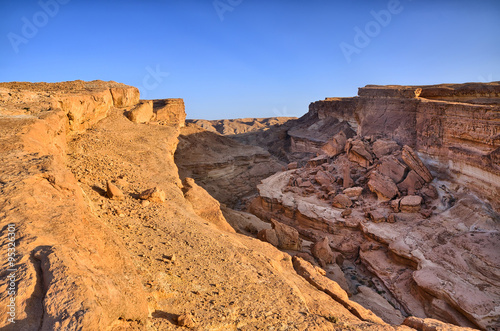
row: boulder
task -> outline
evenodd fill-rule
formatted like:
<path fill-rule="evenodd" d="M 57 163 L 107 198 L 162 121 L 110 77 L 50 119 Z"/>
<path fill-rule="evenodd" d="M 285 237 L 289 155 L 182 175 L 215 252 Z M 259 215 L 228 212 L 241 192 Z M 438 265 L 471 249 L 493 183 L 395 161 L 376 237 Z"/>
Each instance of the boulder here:
<path fill-rule="evenodd" d="M 426 182 L 431 182 L 433 178 L 430 172 L 412 148 L 406 145 L 402 149 L 402 157 L 403 161 L 407 164 L 409 168 L 413 170 Z"/>
<path fill-rule="evenodd" d="M 350 175 L 350 168 L 349 164 L 345 164 L 342 169 L 343 183 L 343 187 L 346 188 L 350 188 L 354 183 Z"/>
<path fill-rule="evenodd" d="M 378 210 L 375 210 L 367 212 L 367 215 L 370 220 L 375 223 L 385 222 L 386 221 L 386 217 L 384 213 Z"/>
<path fill-rule="evenodd" d="M 320 263 L 321 266 L 325 268 L 326 264 L 330 264 L 335 262 L 334 258 L 335 258 L 333 253 L 329 245 L 330 241 L 327 236 L 323 238 L 323 239 L 315 243 L 311 248 L 311 252 L 314 257 L 317 258 Z"/>
<path fill-rule="evenodd" d="M 314 180 L 319 184 L 322 186 L 327 187 L 333 183 L 334 181 L 334 177 L 333 179 L 330 175 L 323 171 L 318 171 L 318 173 L 314 176 Z"/>
<path fill-rule="evenodd" d="M 146 190 L 142 192 L 138 197 L 142 200 L 147 200 L 151 202 L 160 203 L 164 202 L 166 198 L 166 193 L 158 187 L 154 187 Z"/>
<path fill-rule="evenodd" d="M 292 162 L 287 165 L 287 170 L 293 170 L 298 168 L 298 163 L 296 162 Z"/>
<path fill-rule="evenodd" d="M 151 120 L 154 115 L 153 110 L 153 104 L 152 100 L 141 100 L 133 109 L 128 112 L 127 117 L 129 120 L 135 123 L 147 123 Z"/>
<path fill-rule="evenodd" d="M 180 127 L 184 127 L 185 121 L 186 116 L 184 103 L 183 99 L 159 99 L 157 100 L 153 100 L 153 111 L 156 115 L 156 120 L 160 122 L 164 122 L 168 124 L 175 125 Z"/>
<path fill-rule="evenodd" d="M 389 156 L 384 158 L 380 164 L 377 169 L 380 173 L 392 179 L 396 183 L 401 182 L 404 178 L 407 167 L 402 163 L 394 156 Z"/>
<path fill-rule="evenodd" d="M 347 140 L 347 138 L 346 134 L 342 131 L 340 132 L 334 136 L 323 145 L 321 149 L 328 157 L 334 157 L 338 155 L 344 151 Z"/>
<path fill-rule="evenodd" d="M 339 194 L 335 196 L 332 202 L 332 206 L 338 208 L 345 209 L 352 206 L 352 202 L 350 198 L 347 195 L 343 194 Z"/>
<path fill-rule="evenodd" d="M 325 163 L 328 161 L 328 157 L 325 155 L 321 155 L 316 157 L 315 157 L 311 159 L 307 162 L 307 165 L 311 167 L 316 167 Z"/>
<path fill-rule="evenodd" d="M 278 236 L 277 238 L 276 231 L 273 229 L 263 229 L 259 231 L 257 235 L 257 238 L 263 241 L 267 242 L 276 247 L 280 246 L 279 245 Z"/>
<path fill-rule="evenodd" d="M 352 199 L 356 199 L 362 194 L 363 188 L 361 187 L 350 187 L 352 188 L 347 188 L 343 190 L 343 193 L 347 196 Z"/>
<path fill-rule="evenodd" d="M 368 182 L 368 186 L 371 191 L 377 194 L 379 201 L 387 201 L 397 196 L 399 192 L 398 188 L 391 178 L 387 177 L 388 176 L 383 175 L 377 171 L 373 171 L 370 175 L 370 178 Z"/>
<path fill-rule="evenodd" d="M 373 163 L 373 157 L 366 147 L 364 143 L 360 140 L 353 140 L 346 145 L 346 149 L 348 149 L 348 160 L 358 164 L 362 167 L 367 168 Z"/>
<path fill-rule="evenodd" d="M 109 181 L 107 181 L 107 189 L 106 194 L 109 199 L 114 200 L 122 200 L 124 199 L 124 195 L 122 191 L 115 185 Z"/>
<path fill-rule="evenodd" d="M 396 142 L 392 140 L 382 139 L 377 139 L 372 145 L 372 149 L 377 158 L 382 158 L 383 156 L 391 154 L 396 151 L 400 149 L 399 145 Z"/>
<path fill-rule="evenodd" d="M 421 176 L 420 176 L 413 170 L 411 170 L 408 174 L 404 181 L 400 182 L 402 183 L 397 184 L 398 189 L 403 192 L 405 192 L 410 195 L 415 193 L 417 189 L 418 190 L 422 188 L 425 182 L 424 181 Z"/>
<path fill-rule="evenodd" d="M 290 226 L 281 223 L 271 218 L 272 227 L 276 233 L 278 240 L 278 248 L 289 250 L 300 250 L 302 246 L 302 242 L 296 229 Z"/>
<path fill-rule="evenodd" d="M 406 196 L 402 198 L 399 205 L 400 205 L 400 210 L 403 212 L 415 213 L 419 212 L 421 208 L 421 204 L 423 199 L 419 196 L 414 195 L 412 196 Z"/>

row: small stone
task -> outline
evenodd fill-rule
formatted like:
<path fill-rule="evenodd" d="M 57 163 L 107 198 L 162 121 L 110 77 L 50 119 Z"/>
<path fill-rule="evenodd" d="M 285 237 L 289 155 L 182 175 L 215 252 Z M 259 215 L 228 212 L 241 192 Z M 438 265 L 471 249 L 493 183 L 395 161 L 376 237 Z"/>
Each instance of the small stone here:
<path fill-rule="evenodd" d="M 344 209 L 352 206 L 352 202 L 350 198 L 347 195 L 343 194 L 338 194 L 340 195 L 335 196 L 332 202 L 332 206 L 337 208 L 341 208 Z"/>
<path fill-rule="evenodd" d="M 298 163 L 296 162 L 292 162 L 288 164 L 287 169 L 287 170 L 291 170 L 299 168 L 298 167 Z"/>
<path fill-rule="evenodd" d="M 351 215 L 352 213 L 352 209 L 345 209 L 343 212 L 342 210 L 341 217 L 345 218 Z"/>
<path fill-rule="evenodd" d="M 362 194 L 363 188 L 361 187 L 353 187 L 345 189 L 342 192 L 350 198 L 352 198 L 356 199 Z"/>
<path fill-rule="evenodd" d="M 186 313 L 179 316 L 178 316 L 177 320 L 177 324 L 180 326 L 190 328 L 194 328 L 196 325 L 193 315 L 189 313 Z"/>
<path fill-rule="evenodd" d="M 400 204 L 400 208 L 402 212 L 406 212 L 413 213 L 419 212 L 421 208 L 421 204 L 423 199 L 419 196 L 414 195 L 412 196 L 407 196 L 401 199 Z"/>
<path fill-rule="evenodd" d="M 375 223 L 385 222 L 386 220 L 386 219 L 385 215 L 380 212 L 376 210 L 374 210 L 367 213 L 368 214 L 368 218 Z"/>
<path fill-rule="evenodd" d="M 107 197 L 111 199 L 112 200 L 122 200 L 124 199 L 124 195 L 122 191 L 115 185 L 109 181 L 107 181 L 107 191 L 106 193 Z"/>
<path fill-rule="evenodd" d="M 141 202 L 141 206 L 144 207 L 146 207 L 150 205 L 150 201 L 146 200 L 142 200 Z"/>

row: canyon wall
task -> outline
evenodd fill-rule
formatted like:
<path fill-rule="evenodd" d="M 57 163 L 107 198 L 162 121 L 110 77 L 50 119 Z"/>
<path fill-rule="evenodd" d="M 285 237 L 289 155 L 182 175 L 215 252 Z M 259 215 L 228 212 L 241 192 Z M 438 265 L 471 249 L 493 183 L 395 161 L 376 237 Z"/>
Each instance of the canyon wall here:
<path fill-rule="evenodd" d="M 303 140 L 310 144 L 316 144 L 307 136 L 314 133 L 316 123 L 332 118 L 347 122 L 361 136 L 387 137 L 402 145 L 406 144 L 416 149 L 429 164 L 438 166 L 442 175 L 446 172 L 460 182 L 472 188 L 488 199 L 498 208 L 500 199 L 500 82 L 489 83 L 449 84 L 426 86 L 382 86 L 370 85 L 359 89 L 358 97 L 350 98 L 330 98 L 310 104 L 306 131 L 299 134 L 293 131 L 289 133 L 295 141 Z M 301 152 L 300 148 L 296 149 L 292 143 L 292 151 Z M 323 138 L 320 143 L 326 142 Z"/>

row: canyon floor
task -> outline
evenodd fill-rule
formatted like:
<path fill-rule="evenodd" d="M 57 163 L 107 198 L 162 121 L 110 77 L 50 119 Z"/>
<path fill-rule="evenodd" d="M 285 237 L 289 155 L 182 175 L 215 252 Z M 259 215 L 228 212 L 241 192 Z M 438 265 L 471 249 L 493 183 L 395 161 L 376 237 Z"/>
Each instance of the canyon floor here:
<path fill-rule="evenodd" d="M 335 105 L 326 116 L 325 102 L 312 104 L 309 113 L 300 119 L 285 118 L 212 121 L 186 120 L 182 99 L 139 100 L 138 89 L 116 82 L 79 82 L 53 83 L 0 83 L 0 144 L 2 163 L 0 170 L 2 275 L 0 286 L 0 328 L 7 330 L 272 330 L 494 330 L 500 328 L 500 224 L 497 175 L 500 126 L 497 83 L 474 88 L 476 98 L 463 86 L 367 88 L 385 96 L 356 99 L 354 107 L 350 100 L 332 101 Z M 386 136 L 367 126 L 364 117 L 382 108 L 384 114 L 394 115 L 391 102 L 403 104 L 412 90 L 423 90 L 422 97 L 411 95 L 409 102 L 417 109 L 430 103 L 441 111 L 456 111 L 463 119 L 469 107 L 476 111 L 472 117 L 487 134 L 482 136 L 478 129 L 459 136 L 466 142 L 458 152 L 453 132 L 440 133 L 441 149 L 428 148 L 429 128 L 420 136 L 421 128 L 401 127 Z M 15 234 L 15 260 L 6 259 L 12 230 Z M 445 94 L 448 101 L 431 101 Z M 7 305 L 14 300 L 14 311 Z M 395 91 L 404 95 L 388 96 Z"/>

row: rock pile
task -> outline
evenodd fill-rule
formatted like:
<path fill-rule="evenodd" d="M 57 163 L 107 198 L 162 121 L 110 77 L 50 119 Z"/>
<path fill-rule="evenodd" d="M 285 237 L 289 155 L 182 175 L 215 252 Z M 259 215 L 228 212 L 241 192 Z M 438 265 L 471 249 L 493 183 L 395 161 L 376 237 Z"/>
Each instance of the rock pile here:
<path fill-rule="evenodd" d="M 371 210 L 366 213 L 366 217 L 375 222 L 387 221 L 388 212 L 383 202 L 392 200 L 393 212 L 420 213 L 422 205 L 437 198 L 436 189 L 431 183 L 433 177 L 429 170 L 411 147 L 407 146 L 400 146 L 394 141 L 386 139 L 375 139 L 371 137 L 343 139 L 337 138 L 325 144 L 326 154 L 315 157 L 306 163 L 305 167 L 298 167 L 292 174 L 284 191 L 299 194 L 304 197 L 314 196 L 321 200 L 327 201 L 332 207 L 343 209 L 355 208 L 364 205 L 363 200 L 375 195 L 383 210 Z M 333 141 L 337 149 L 342 147 L 342 152 L 331 153 Z M 393 222 L 398 217 L 391 217 Z M 293 169 L 296 165 L 287 167 Z M 425 213 L 430 212 L 425 208 Z M 349 216 L 347 211 L 344 215 Z"/>

